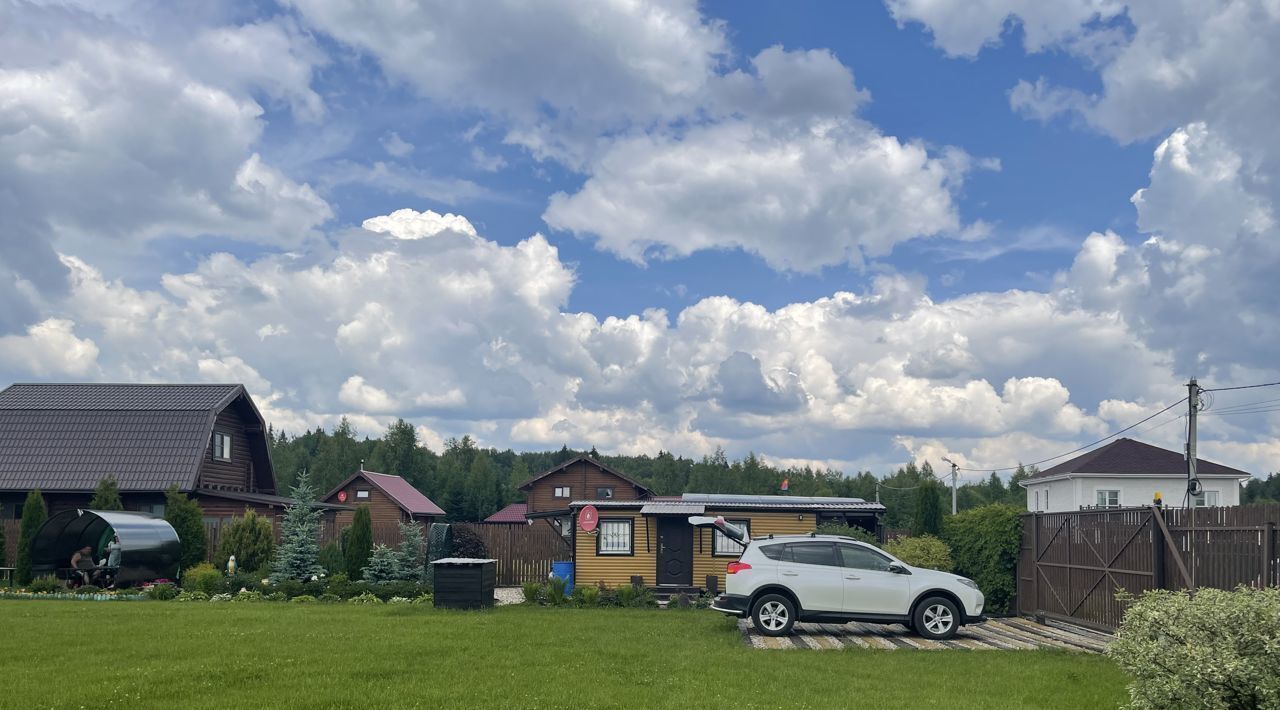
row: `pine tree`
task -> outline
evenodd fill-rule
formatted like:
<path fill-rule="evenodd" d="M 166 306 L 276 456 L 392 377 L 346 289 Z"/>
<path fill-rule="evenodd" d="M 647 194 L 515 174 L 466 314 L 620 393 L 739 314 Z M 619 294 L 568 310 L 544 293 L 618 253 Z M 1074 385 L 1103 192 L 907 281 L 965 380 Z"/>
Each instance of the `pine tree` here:
<path fill-rule="evenodd" d="M 400 580 L 403 573 L 401 567 L 401 555 L 399 550 L 385 546 L 379 543 L 374 546 L 368 560 L 368 564 L 362 569 L 363 579 L 368 582 L 383 582 Z"/>
<path fill-rule="evenodd" d="M 165 518 L 174 529 L 178 536 L 182 546 L 180 569 L 184 571 L 204 561 L 207 553 L 207 540 L 202 510 L 197 503 L 181 492 L 175 484 L 166 489 Z"/>
<path fill-rule="evenodd" d="M 30 584 L 33 578 L 31 567 L 31 547 L 36 534 L 47 519 L 47 510 L 41 494 L 37 488 L 28 493 L 22 511 L 17 561 L 16 562 L 16 580 L 21 587 Z"/>
<path fill-rule="evenodd" d="M 416 522 L 398 524 L 402 542 L 399 548 L 400 579 L 407 581 L 421 581 L 425 576 L 425 568 L 422 562 L 422 553 L 425 547 L 425 540 L 422 525 Z"/>
<path fill-rule="evenodd" d="M 272 563 L 272 581 L 276 582 L 288 579 L 303 581 L 322 575 L 324 571 L 319 561 L 320 553 L 319 539 L 322 511 L 314 505 L 316 493 L 310 483 L 309 474 L 304 470 L 297 478 L 296 484 L 291 491 L 292 503 L 286 508 L 281 527 L 281 543 L 276 550 Z"/>
<path fill-rule="evenodd" d="M 118 483 L 112 474 L 99 480 L 89 505 L 89 510 L 122 511 L 124 507 L 121 498 Z"/>
<path fill-rule="evenodd" d="M 941 534 L 942 516 L 940 497 L 940 487 L 935 481 L 922 481 L 916 492 L 916 514 L 913 521 L 912 530 L 913 535 L 920 535 L 927 534 L 937 536 Z"/>
<path fill-rule="evenodd" d="M 370 508 L 366 505 L 361 505 L 356 509 L 350 531 L 344 543 L 345 547 L 344 552 L 348 577 L 353 580 L 361 579 L 364 569 L 369 562 L 371 551 L 373 546 Z"/>

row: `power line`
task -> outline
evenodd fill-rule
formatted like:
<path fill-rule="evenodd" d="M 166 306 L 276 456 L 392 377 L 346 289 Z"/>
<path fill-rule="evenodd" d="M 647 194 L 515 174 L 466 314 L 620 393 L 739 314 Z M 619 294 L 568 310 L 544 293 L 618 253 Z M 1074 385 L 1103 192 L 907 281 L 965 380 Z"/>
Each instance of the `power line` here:
<path fill-rule="evenodd" d="M 1067 452 L 1053 456 L 1034 462 L 1012 466 L 996 468 L 972 468 L 958 467 L 960 470 L 982 472 L 990 471 L 995 472 L 1015 470 L 1020 467 L 1035 466 L 1083 451 L 1133 429 L 1187 401 L 1186 396 L 1139 421 L 1100 439 Z"/>
<path fill-rule="evenodd" d="M 1280 382 L 1271 382 L 1251 385 L 1215 388 L 1202 388 L 1201 392 L 1228 391 L 1250 389 L 1275 386 L 1280 386 Z"/>

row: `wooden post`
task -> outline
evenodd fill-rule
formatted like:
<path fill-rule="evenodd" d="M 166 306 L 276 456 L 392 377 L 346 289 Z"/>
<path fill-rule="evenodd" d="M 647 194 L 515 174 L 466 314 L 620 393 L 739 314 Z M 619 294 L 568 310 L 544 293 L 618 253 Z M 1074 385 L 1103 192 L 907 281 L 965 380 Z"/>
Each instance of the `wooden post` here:
<path fill-rule="evenodd" d="M 1274 579 L 1275 539 L 1275 523 L 1269 521 L 1264 524 L 1262 531 L 1263 535 L 1262 546 L 1262 582 L 1260 586 L 1264 588 L 1271 585 Z"/>
<path fill-rule="evenodd" d="M 1032 577 L 1031 596 L 1031 603 L 1027 611 L 1037 612 L 1041 610 L 1039 588 L 1039 557 L 1040 553 L 1038 541 L 1039 521 L 1039 513 L 1033 513 L 1031 518 L 1032 524 L 1032 546 L 1030 558 L 1030 564 Z"/>
<path fill-rule="evenodd" d="M 1163 536 L 1162 527 L 1155 522 L 1154 517 L 1159 516 L 1163 517 L 1162 509 L 1152 505 L 1150 509 L 1152 517 L 1151 523 L 1152 545 L 1152 557 L 1153 587 L 1157 589 L 1166 589 L 1165 557 L 1165 544 Z"/>

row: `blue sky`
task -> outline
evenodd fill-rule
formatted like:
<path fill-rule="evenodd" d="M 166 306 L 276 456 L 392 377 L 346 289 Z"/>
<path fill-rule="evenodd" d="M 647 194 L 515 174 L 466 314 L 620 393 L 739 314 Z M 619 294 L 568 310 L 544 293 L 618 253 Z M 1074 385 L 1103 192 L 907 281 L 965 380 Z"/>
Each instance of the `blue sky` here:
<path fill-rule="evenodd" d="M 423 2 L 368 8 L 349 0 L 169 5 L 144 0 L 0 5 L 0 152 L 0 198 L 13 226 L 0 242 L 0 374 L 8 379 L 243 380 L 278 425 L 294 430 L 350 419 L 371 435 L 402 415 L 432 444 L 466 432 L 493 446 L 705 453 L 754 451 L 778 462 L 874 469 L 947 455 L 989 468 L 1069 450 L 1161 408 L 1191 374 L 1221 385 L 1278 379 L 1271 355 L 1280 339 L 1268 275 L 1279 262 L 1274 211 L 1279 146 L 1263 119 L 1280 107 L 1273 67 L 1280 21 L 1265 3 L 1065 2 L 1031 9 L 1018 2 L 692 2 Z M 1263 473 L 1280 454 L 1272 413 L 1207 425 L 1207 455 Z M 1177 447 L 1174 421 L 1149 432 L 1151 442 Z"/>

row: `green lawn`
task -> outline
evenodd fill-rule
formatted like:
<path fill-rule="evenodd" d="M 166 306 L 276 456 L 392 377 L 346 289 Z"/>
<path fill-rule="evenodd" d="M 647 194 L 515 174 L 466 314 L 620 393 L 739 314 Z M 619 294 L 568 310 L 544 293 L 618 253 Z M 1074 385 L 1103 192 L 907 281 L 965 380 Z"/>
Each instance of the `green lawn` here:
<path fill-rule="evenodd" d="M 1105 657 L 1044 651 L 765 651 L 745 648 L 732 621 L 708 611 L 591 610 L 507 607 L 485 612 L 448 612 L 419 607 L 363 607 L 327 605 L 116 602 L 0 601 L 0 706 L 18 708 L 422 707 L 427 708 L 497 707 L 872 708 L 1112 708 L 1124 699 L 1124 676 Z"/>

